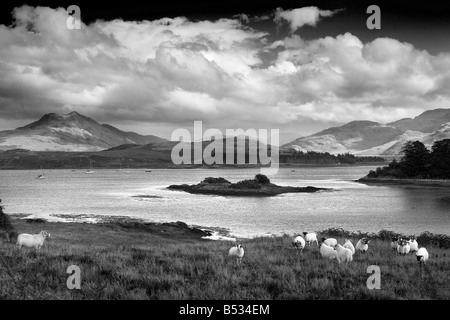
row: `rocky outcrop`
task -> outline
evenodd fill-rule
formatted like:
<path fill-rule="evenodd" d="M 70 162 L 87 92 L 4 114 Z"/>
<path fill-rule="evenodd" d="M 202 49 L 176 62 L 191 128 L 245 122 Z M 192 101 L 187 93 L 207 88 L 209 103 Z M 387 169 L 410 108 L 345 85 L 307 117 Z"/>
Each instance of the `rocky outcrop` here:
<path fill-rule="evenodd" d="M 177 185 L 170 185 L 168 189 L 173 190 L 184 191 L 193 194 L 203 194 L 229 196 L 256 196 L 267 197 L 287 193 L 312 193 L 320 191 L 330 190 L 332 189 L 318 188 L 310 186 L 304 187 L 279 186 L 272 183 L 262 183 L 257 180 L 246 180 L 236 183 L 232 183 L 221 178 L 216 178 L 225 180 L 224 182 L 208 182 L 215 178 L 208 178 L 198 184 L 192 185 L 185 184 Z"/>

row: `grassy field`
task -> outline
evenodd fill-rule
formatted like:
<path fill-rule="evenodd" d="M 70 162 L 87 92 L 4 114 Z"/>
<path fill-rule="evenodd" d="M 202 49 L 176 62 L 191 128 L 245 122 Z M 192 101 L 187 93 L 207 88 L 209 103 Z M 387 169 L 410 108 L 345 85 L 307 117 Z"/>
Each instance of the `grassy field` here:
<path fill-rule="evenodd" d="M 378 235 L 378 239 L 372 238 L 367 253 L 354 255 L 354 261 L 347 264 L 322 259 L 316 246 L 305 249 L 303 255 L 298 254 L 291 244 L 290 236 L 248 239 L 241 242 L 245 247 L 245 255 L 240 266 L 226 255 L 233 242 L 202 240 L 189 234 L 174 233 L 174 229 L 157 227 L 151 228 L 129 227 L 116 223 L 100 225 L 69 223 L 28 223 L 16 218 L 11 221 L 18 232 L 36 233 L 45 229 L 52 234 L 40 251 L 27 248 L 20 250 L 16 245 L 0 241 L 0 299 L 450 299 L 450 250 L 447 242 L 426 240 L 430 258 L 425 267 L 420 267 L 413 255 L 399 256 L 391 250 L 389 241 L 381 240 L 388 235 Z M 78 265 L 81 270 L 81 290 L 69 290 L 65 284 L 69 275 L 66 271 L 69 265 Z M 367 278 L 371 275 L 366 272 L 369 265 L 378 265 L 381 270 L 381 290 L 369 290 L 366 285 Z M 327 234 L 338 238 L 342 244 L 345 232 L 337 230 L 328 230 Z M 418 238 L 419 246 L 425 245 Z M 353 238 L 354 245 L 357 239 Z"/>

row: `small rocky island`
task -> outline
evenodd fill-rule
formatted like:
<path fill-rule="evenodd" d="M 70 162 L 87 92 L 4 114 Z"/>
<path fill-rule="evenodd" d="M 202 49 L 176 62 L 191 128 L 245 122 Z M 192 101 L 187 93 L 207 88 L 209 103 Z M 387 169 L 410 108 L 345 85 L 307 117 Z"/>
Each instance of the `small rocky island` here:
<path fill-rule="evenodd" d="M 259 173 L 253 180 L 245 180 L 233 183 L 221 177 L 217 178 L 210 177 L 206 178 L 200 183 L 193 185 L 184 184 L 180 185 L 170 185 L 167 189 L 183 191 L 194 194 L 222 195 L 223 196 L 258 196 L 265 197 L 274 196 L 285 193 L 311 193 L 332 189 L 322 188 L 318 188 L 310 186 L 304 187 L 279 186 L 271 183 L 268 177 Z"/>

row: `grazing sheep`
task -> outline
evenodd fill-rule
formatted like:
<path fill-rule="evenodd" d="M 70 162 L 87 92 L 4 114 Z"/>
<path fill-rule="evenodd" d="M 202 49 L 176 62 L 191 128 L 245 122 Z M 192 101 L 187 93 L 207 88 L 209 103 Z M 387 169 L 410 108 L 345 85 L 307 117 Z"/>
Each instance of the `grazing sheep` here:
<path fill-rule="evenodd" d="M 410 250 L 411 254 L 413 252 L 417 252 L 419 250 L 418 245 L 416 238 L 416 237 L 412 236 L 414 237 L 411 237 L 408 241 L 410 245 Z"/>
<path fill-rule="evenodd" d="M 346 248 L 343 246 L 339 244 L 335 244 L 334 248 L 338 254 L 339 261 L 350 262 L 353 260 L 353 254 L 351 250 L 351 249 Z"/>
<path fill-rule="evenodd" d="M 237 261 L 237 264 L 241 264 L 242 259 L 244 255 L 244 247 L 241 245 L 237 245 L 233 247 L 229 250 L 229 256 L 236 257 Z"/>
<path fill-rule="evenodd" d="M 399 238 L 397 237 L 392 237 L 391 248 L 391 249 L 396 251 L 397 249 L 397 247 L 399 243 Z"/>
<path fill-rule="evenodd" d="M 356 253 L 355 252 L 355 248 L 350 240 L 346 239 L 345 238 L 345 242 L 343 246 L 343 247 L 351 250 L 352 254 Z"/>
<path fill-rule="evenodd" d="M 417 260 L 421 266 L 422 263 L 425 264 L 429 257 L 429 255 L 426 249 L 426 248 L 423 247 L 419 249 L 416 254 Z"/>
<path fill-rule="evenodd" d="M 402 255 L 405 255 L 409 253 L 410 251 L 410 245 L 408 241 L 401 239 L 400 238 L 397 248 L 397 252 Z"/>
<path fill-rule="evenodd" d="M 337 240 L 333 238 L 327 238 L 324 242 L 325 244 L 329 246 L 334 247 L 337 245 Z"/>
<path fill-rule="evenodd" d="M 294 238 L 293 245 L 297 250 L 300 249 L 301 254 L 303 250 L 304 249 L 306 244 L 304 238 L 300 236 L 298 236 Z"/>
<path fill-rule="evenodd" d="M 357 242 L 356 246 L 356 250 L 360 251 L 364 253 L 368 250 L 368 245 L 369 241 L 368 239 L 364 237 Z"/>
<path fill-rule="evenodd" d="M 334 260 L 335 258 L 340 264 L 340 260 L 338 256 L 338 252 L 333 248 L 329 246 L 324 243 L 325 238 L 323 238 L 319 250 L 322 257 L 330 260 Z"/>
<path fill-rule="evenodd" d="M 43 244 L 45 239 L 51 235 L 46 231 L 42 231 L 38 234 L 33 234 L 35 235 L 27 234 L 20 234 L 17 239 L 17 245 L 18 243 L 20 249 L 24 246 L 29 247 L 33 247 L 37 249 L 41 248 Z"/>
<path fill-rule="evenodd" d="M 313 233 L 303 232 L 303 234 L 307 244 L 310 245 L 314 242 L 319 246 L 317 238 L 317 234 L 312 232 Z"/>

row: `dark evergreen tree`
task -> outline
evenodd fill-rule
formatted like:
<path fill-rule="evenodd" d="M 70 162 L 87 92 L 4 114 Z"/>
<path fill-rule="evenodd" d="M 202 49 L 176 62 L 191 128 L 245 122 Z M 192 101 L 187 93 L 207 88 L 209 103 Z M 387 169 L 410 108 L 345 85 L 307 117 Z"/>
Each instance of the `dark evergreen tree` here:
<path fill-rule="evenodd" d="M 431 159 L 430 152 L 421 141 L 409 141 L 405 143 L 402 149 L 403 156 L 400 163 L 401 170 L 407 177 L 414 178 L 425 178 L 429 177 L 430 173 Z"/>
<path fill-rule="evenodd" d="M 435 142 L 432 147 L 431 160 L 431 173 L 433 177 L 443 179 L 450 179 L 450 139 L 446 139 Z"/>

